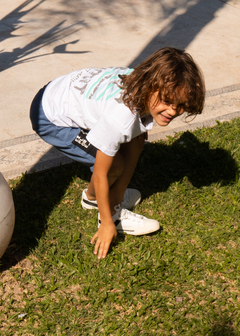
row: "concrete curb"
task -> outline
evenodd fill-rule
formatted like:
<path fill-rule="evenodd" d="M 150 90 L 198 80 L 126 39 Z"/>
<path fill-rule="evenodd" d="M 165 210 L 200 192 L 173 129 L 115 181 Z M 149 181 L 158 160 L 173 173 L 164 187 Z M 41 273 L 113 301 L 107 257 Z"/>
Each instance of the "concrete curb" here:
<path fill-rule="evenodd" d="M 206 92 L 206 98 L 207 98 L 219 95 L 240 90 L 240 84 L 236 84 L 232 85 L 221 88 L 210 90 Z"/>
<path fill-rule="evenodd" d="M 186 126 L 178 127 L 174 128 L 173 130 L 169 130 L 165 132 L 160 132 L 149 136 L 149 142 L 156 141 L 162 139 L 166 139 L 168 135 L 169 136 L 174 136 L 175 133 L 187 131 L 192 131 L 198 128 L 208 127 L 212 127 L 216 125 L 217 125 L 217 121 L 222 122 L 226 121 L 230 121 L 231 119 L 238 118 L 240 117 L 240 110 L 236 112 L 230 113 L 206 120 L 202 122 L 198 122 L 190 124 L 186 124 Z"/>

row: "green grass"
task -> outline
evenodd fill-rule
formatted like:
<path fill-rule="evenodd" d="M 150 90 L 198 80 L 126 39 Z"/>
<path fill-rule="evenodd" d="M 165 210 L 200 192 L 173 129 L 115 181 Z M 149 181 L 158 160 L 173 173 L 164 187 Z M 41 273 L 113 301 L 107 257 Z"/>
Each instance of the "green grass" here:
<path fill-rule="evenodd" d="M 240 335 L 240 259 L 239 255 L 240 237 L 240 184 L 239 175 L 240 153 L 240 119 L 208 128 L 179 134 L 165 142 L 159 142 L 145 146 L 130 185 L 141 190 L 143 200 L 133 211 L 160 221 L 161 227 L 158 233 L 138 237 L 119 235 L 106 258 L 98 261 L 90 241 L 97 228 L 97 211 L 83 211 L 80 205 L 81 193 L 88 183 L 90 176 L 88 168 L 76 163 L 29 175 L 24 175 L 19 179 L 10 182 L 13 192 L 16 210 L 16 225 L 12 241 L 2 260 L 2 270 L 0 288 L 0 334 L 5 336 L 16 335 L 161 335 L 214 336 Z M 23 318 L 18 314 L 26 314 Z"/>

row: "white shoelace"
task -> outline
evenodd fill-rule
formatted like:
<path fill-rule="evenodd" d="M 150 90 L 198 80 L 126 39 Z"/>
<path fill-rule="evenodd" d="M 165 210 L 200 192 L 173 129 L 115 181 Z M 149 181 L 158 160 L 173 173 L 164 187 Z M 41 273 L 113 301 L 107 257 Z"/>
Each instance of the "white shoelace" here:
<path fill-rule="evenodd" d="M 114 208 L 116 210 L 116 214 L 114 216 L 117 214 L 118 217 L 122 219 L 128 219 L 130 217 L 135 217 L 135 220 L 140 219 L 144 219 L 145 217 L 141 215 L 134 213 L 126 209 L 122 209 L 120 205 L 116 205 Z"/>

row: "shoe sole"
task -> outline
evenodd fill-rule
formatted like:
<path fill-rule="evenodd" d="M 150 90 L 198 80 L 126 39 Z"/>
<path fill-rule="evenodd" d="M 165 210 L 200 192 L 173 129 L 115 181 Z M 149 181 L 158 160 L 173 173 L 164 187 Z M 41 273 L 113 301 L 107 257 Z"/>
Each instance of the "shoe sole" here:
<path fill-rule="evenodd" d="M 160 229 L 160 225 L 159 225 L 154 228 L 147 230 L 149 231 L 141 232 L 137 232 L 133 230 L 124 230 L 118 229 L 116 228 L 119 234 L 120 233 L 124 233 L 130 235 L 139 236 L 148 234 L 158 231 Z"/>

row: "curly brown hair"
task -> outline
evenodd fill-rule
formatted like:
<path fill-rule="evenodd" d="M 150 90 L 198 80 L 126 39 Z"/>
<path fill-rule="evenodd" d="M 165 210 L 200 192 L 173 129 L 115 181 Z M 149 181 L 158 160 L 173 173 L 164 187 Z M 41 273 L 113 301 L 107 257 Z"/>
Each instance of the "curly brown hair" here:
<path fill-rule="evenodd" d="M 130 75 L 119 75 L 122 81 L 121 88 L 124 89 L 123 96 L 123 101 L 125 105 L 129 107 L 132 112 L 139 111 L 141 116 L 148 111 L 148 101 L 153 93 L 158 92 L 158 100 L 174 105 L 178 108 L 182 108 L 187 112 L 188 116 L 193 115 L 201 114 L 203 109 L 205 94 L 205 87 L 203 75 L 201 70 L 196 64 L 190 55 L 184 51 L 174 48 L 166 47 L 157 51 L 134 69 Z M 184 103 L 182 102 L 184 96 Z"/>

